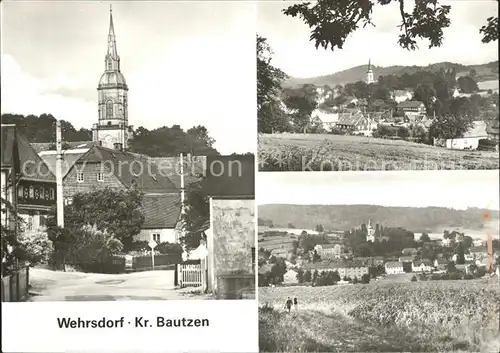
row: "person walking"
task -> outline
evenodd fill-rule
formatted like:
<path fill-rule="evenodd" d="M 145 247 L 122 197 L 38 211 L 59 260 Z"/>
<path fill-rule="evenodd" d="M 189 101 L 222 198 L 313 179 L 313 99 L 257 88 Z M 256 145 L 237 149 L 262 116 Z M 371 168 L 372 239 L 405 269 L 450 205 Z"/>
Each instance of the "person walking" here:
<path fill-rule="evenodd" d="M 290 312 L 292 307 L 293 303 L 290 297 L 289 296 L 285 304 L 285 309 L 289 312 Z"/>
<path fill-rule="evenodd" d="M 297 297 L 294 297 L 293 302 L 294 311 L 297 311 L 298 309 L 298 301 Z"/>

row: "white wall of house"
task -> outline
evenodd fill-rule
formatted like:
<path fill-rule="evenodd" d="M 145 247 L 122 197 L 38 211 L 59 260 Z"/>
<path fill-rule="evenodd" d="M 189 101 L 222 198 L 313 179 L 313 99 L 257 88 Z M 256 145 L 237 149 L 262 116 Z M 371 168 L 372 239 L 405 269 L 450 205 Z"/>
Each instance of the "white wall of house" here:
<path fill-rule="evenodd" d="M 286 272 L 283 277 L 284 279 L 284 283 L 290 284 L 294 283 L 298 283 L 297 274 L 297 272 L 292 270 L 290 270 Z"/>
<path fill-rule="evenodd" d="M 477 137 L 469 137 L 465 138 L 447 139 L 446 142 L 446 148 L 453 149 L 473 149 L 473 150 L 477 149 L 479 144 L 479 140 L 483 139 L 487 139 L 487 136 L 479 136 Z"/>
<path fill-rule="evenodd" d="M 178 232 L 173 228 L 164 228 L 162 229 L 141 229 L 140 233 L 134 237 L 134 241 L 149 241 L 153 239 L 158 243 L 163 242 L 176 243 L 178 239 Z"/>
<path fill-rule="evenodd" d="M 385 268 L 386 274 L 397 274 L 404 273 L 403 267 L 402 266 L 398 267 L 388 267 L 386 266 Z"/>

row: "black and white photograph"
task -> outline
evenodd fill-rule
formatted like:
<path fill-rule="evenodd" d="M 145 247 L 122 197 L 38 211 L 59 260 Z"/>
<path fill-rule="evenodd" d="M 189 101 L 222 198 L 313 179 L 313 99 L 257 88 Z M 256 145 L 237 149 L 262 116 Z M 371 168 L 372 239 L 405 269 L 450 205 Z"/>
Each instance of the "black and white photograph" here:
<path fill-rule="evenodd" d="M 2 232 L 2 302 L 113 301 L 207 299 L 255 299 L 256 275 L 256 223 L 254 181 L 254 163 L 257 136 L 255 121 L 255 24 L 253 4 L 241 2 L 6 2 L 2 4 L 2 106 L 1 110 Z"/>
<path fill-rule="evenodd" d="M 295 172 L 283 173 L 259 173 L 257 180 L 258 208 L 258 255 L 259 347 L 262 352 L 499 352 L 499 246 L 499 171 L 475 171 L 412 171 L 312 173 Z"/>
<path fill-rule="evenodd" d="M 257 73 L 258 143 L 259 171 L 441 170 L 499 169 L 499 147 L 498 0 L 472 1 L 409 1 L 337 1 L 321 0 L 313 2 L 298 1 L 274 2 L 261 1 L 257 6 Z"/>

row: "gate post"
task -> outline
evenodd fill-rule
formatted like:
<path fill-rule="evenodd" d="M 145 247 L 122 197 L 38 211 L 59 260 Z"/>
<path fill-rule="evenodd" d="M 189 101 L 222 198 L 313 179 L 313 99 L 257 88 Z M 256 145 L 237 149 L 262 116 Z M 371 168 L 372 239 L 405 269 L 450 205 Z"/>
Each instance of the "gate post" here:
<path fill-rule="evenodd" d="M 178 286 L 179 284 L 179 264 L 176 263 L 174 269 L 174 286 Z"/>

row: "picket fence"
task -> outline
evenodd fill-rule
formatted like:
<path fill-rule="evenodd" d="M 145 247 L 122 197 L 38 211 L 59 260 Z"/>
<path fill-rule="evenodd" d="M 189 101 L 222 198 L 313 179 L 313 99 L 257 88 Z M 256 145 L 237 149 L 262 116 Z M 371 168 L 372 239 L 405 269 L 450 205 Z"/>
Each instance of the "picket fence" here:
<path fill-rule="evenodd" d="M 192 287 L 200 287 L 202 292 L 206 291 L 207 281 L 207 276 L 206 261 L 199 261 L 196 263 L 188 262 L 179 264 L 179 272 L 180 286 L 181 288 Z"/>

